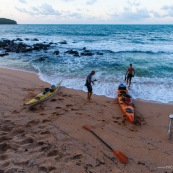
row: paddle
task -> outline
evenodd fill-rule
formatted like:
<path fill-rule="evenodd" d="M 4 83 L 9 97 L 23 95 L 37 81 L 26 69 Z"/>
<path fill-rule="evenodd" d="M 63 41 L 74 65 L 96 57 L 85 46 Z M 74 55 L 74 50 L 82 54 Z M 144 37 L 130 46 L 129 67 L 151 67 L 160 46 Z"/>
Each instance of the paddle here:
<path fill-rule="evenodd" d="M 86 125 L 83 125 L 83 129 L 84 128 L 89 131 L 94 135 L 103 143 L 111 150 L 112 150 L 115 155 L 119 161 L 123 164 L 126 164 L 128 161 L 128 159 L 121 151 L 115 150 L 104 141 L 102 140 L 104 139 L 102 139 L 92 130 L 90 126 Z"/>
<path fill-rule="evenodd" d="M 94 82 L 98 80 L 97 79 L 93 79 L 95 80 L 91 81 L 94 86 Z"/>

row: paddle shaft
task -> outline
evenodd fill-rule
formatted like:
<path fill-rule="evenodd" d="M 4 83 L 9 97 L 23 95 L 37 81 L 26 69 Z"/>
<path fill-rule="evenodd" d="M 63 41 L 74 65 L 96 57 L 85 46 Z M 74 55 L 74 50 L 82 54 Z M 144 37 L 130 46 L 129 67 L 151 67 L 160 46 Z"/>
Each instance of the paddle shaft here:
<path fill-rule="evenodd" d="M 102 139 L 93 131 L 91 130 L 90 132 L 94 135 L 103 143 L 111 150 L 114 151 L 112 147 L 109 145 Z"/>
<path fill-rule="evenodd" d="M 95 136 L 103 143 L 111 150 L 113 151 L 113 152 L 117 158 L 121 163 L 126 164 L 128 162 L 128 158 L 120 151 L 116 150 L 113 150 L 114 149 L 110 146 L 102 139 L 93 131 L 92 131 L 91 127 L 90 127 L 87 125 L 83 125 L 84 128 L 89 131 Z"/>

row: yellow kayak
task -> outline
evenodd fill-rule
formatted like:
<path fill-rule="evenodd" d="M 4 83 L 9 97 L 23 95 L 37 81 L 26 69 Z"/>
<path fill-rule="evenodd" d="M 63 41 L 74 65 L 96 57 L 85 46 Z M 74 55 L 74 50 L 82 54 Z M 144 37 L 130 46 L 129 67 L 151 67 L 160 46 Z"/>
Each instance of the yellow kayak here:
<path fill-rule="evenodd" d="M 42 102 L 48 99 L 56 94 L 59 88 L 62 81 L 61 82 L 56 85 L 58 86 L 52 85 L 50 89 L 48 88 L 47 88 L 41 93 L 37 95 L 32 99 L 24 104 L 26 105 L 24 106 L 32 106 Z"/>

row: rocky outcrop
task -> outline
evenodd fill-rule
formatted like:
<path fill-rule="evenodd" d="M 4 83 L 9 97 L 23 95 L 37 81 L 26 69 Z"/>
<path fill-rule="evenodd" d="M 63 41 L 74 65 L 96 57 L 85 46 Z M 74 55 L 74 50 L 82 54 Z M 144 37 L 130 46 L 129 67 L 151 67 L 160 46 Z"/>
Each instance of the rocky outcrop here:
<path fill-rule="evenodd" d="M 17 24 L 17 22 L 13 20 L 5 18 L 0 18 L 0 24 Z"/>

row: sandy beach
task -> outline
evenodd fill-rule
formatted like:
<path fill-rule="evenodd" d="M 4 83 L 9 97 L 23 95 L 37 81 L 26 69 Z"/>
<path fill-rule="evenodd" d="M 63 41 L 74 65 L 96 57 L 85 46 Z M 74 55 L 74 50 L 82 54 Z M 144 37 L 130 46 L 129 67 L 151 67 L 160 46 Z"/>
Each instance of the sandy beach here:
<path fill-rule="evenodd" d="M 158 173 L 173 173 L 173 139 L 170 141 L 167 140 L 167 134 L 169 121 L 168 114 L 173 113 L 173 105 L 149 102 L 134 99 L 136 114 L 141 122 L 136 125 L 132 124 L 126 121 L 120 108 L 115 99 L 113 99 L 102 96 L 93 95 L 91 101 L 86 100 L 87 93 L 80 91 L 65 88 L 61 87 L 56 95 L 50 99 L 32 108 L 28 108 L 24 107 L 24 103 L 31 99 L 37 94 L 43 91 L 44 87 L 50 87 L 50 84 L 41 81 L 36 74 L 0 68 L 0 161 L 0 173 L 93 173 L 147 173 L 151 172 Z M 128 157 L 129 161 L 125 166 L 119 162 L 111 150 L 98 140 L 93 134 L 82 127 L 85 123 L 91 126 L 94 132 L 107 142 L 113 149 L 118 150 Z"/>

